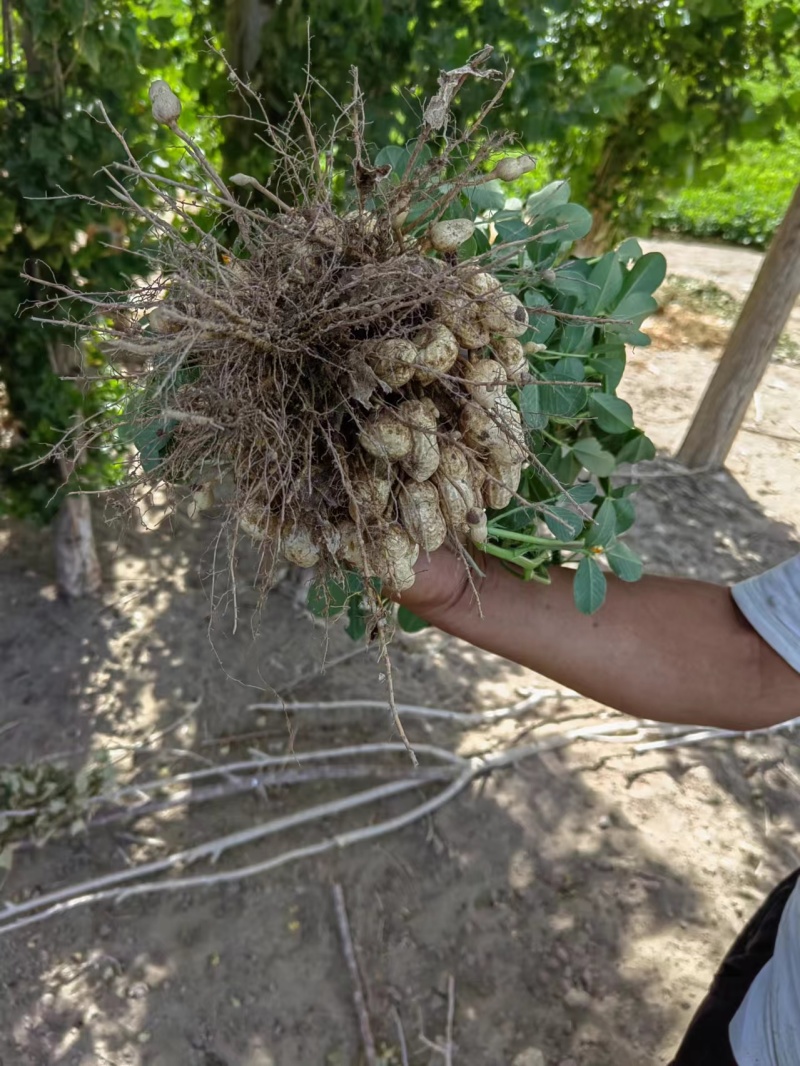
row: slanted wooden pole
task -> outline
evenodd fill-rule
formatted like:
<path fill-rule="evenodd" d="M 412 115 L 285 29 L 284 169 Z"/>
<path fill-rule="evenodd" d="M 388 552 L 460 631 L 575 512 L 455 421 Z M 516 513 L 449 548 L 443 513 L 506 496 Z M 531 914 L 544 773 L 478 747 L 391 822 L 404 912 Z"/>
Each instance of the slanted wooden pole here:
<path fill-rule="evenodd" d="M 756 389 L 767 367 L 778 340 L 800 292 L 800 185 L 798 185 L 786 214 L 771 244 L 715 372 L 708 385 L 677 457 L 688 468 L 722 466 L 732 446 Z"/>

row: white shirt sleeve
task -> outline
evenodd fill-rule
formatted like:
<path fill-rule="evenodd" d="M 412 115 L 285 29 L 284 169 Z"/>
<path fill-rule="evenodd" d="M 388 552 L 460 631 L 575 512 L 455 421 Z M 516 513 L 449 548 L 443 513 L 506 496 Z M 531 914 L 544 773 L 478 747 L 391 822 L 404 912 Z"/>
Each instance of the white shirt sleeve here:
<path fill-rule="evenodd" d="M 800 881 L 789 898 L 779 924 L 774 953 L 754 980 L 729 1027 L 730 1042 L 738 1066 L 797 1066 L 800 1062 Z M 794 669 L 800 671 L 800 554 L 778 566 L 733 587 L 732 594 L 736 604 L 753 627 Z"/>
<path fill-rule="evenodd" d="M 736 604 L 753 627 L 774 650 L 779 654 L 796 670 L 800 673 L 800 554 L 778 566 L 734 586 L 731 591 Z"/>
<path fill-rule="evenodd" d="M 792 891 L 780 920 L 773 957 L 762 968 L 748 990 L 742 1003 L 729 1026 L 729 1038 L 736 1063 L 740 1066 L 796 1066 L 800 1061 L 800 882 Z"/>

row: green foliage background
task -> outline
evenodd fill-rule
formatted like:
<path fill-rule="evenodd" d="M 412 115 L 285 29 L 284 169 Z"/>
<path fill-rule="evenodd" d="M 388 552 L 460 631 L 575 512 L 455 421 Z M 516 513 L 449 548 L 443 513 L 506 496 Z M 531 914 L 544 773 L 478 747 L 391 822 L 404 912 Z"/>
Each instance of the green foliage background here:
<path fill-rule="evenodd" d="M 594 211 L 593 250 L 611 248 L 626 232 L 644 232 L 653 221 L 682 232 L 764 243 L 774 228 L 797 174 L 800 81 L 793 53 L 800 35 L 800 0 L 550 0 L 535 5 L 518 0 L 274 0 L 203 0 L 190 6 L 178 0 L 8 0 L 13 36 L 5 39 L 0 84 L 0 377 L 8 393 L 17 444 L 0 452 L 0 510 L 48 519 L 58 502 L 60 478 L 55 468 L 19 469 L 46 452 L 74 417 L 119 401 L 100 351 L 85 352 L 97 381 L 84 391 L 53 376 L 47 341 L 58 337 L 17 312 L 21 304 L 37 296 L 36 287 L 20 282 L 20 269 L 52 271 L 63 284 L 110 290 L 123 288 L 138 266 L 135 254 L 145 232 L 127 229 L 113 206 L 103 212 L 81 200 L 44 201 L 60 189 L 103 198 L 106 183 L 98 168 L 122 155 L 116 140 L 97 122 L 96 99 L 101 98 L 137 153 L 146 155 L 154 168 L 174 166 L 182 151 L 169 143 L 150 118 L 145 91 L 153 77 L 167 77 L 184 101 L 184 123 L 229 175 L 238 169 L 266 176 L 271 161 L 241 122 L 208 123 L 203 117 L 237 110 L 223 64 L 206 42 L 224 45 L 231 64 L 251 78 L 275 122 L 284 118 L 293 95 L 305 87 L 310 32 L 314 74 L 337 101 L 348 98 L 351 65 L 358 65 L 369 104 L 370 134 L 376 144 L 403 143 L 441 68 L 454 68 L 488 40 L 518 71 L 499 120 L 529 145 L 541 148 L 546 165 L 524 196 L 552 177 L 570 177 L 574 199 Z M 115 443 L 107 440 L 91 452 L 79 474 L 89 488 L 112 482 L 119 472 Z M 470 83 L 459 100 L 460 118 L 473 114 L 484 89 Z M 324 125 L 335 109 L 321 90 L 315 97 L 314 120 Z M 65 322 L 62 340 L 75 341 Z"/>
<path fill-rule="evenodd" d="M 664 207 L 655 210 L 651 222 L 658 228 L 697 238 L 718 238 L 735 243 L 763 247 L 768 244 L 783 216 L 800 177 L 800 121 L 785 121 L 776 131 L 777 136 L 770 140 L 745 141 L 728 159 L 724 174 L 714 181 L 701 176 L 672 197 Z M 787 57 L 784 73 L 769 72 L 762 82 L 750 85 L 754 97 L 766 102 L 781 96 L 797 100 L 800 96 L 800 59 Z"/>
<path fill-rule="evenodd" d="M 125 289 L 141 267 L 135 253 L 145 235 L 112 206 L 103 211 L 83 198 L 56 198 L 67 192 L 108 201 L 107 181 L 99 168 L 121 157 L 120 144 L 101 121 L 96 101 L 101 100 L 112 120 L 124 130 L 134 153 L 149 156 L 155 168 L 168 165 L 167 138 L 153 125 L 146 92 L 151 77 L 183 57 L 203 25 L 178 4 L 149 5 L 123 1 L 108 5 L 80 0 L 17 0 L 10 8 L 12 35 L 4 39 L 4 65 L 0 72 L 0 315 L 3 343 L 0 349 L 0 378 L 7 391 L 16 443 L 0 451 L 0 511 L 45 522 L 52 517 L 67 486 L 55 462 L 30 469 L 56 443 L 77 414 L 84 417 L 119 402 L 121 387 L 108 374 L 104 354 L 88 343 L 83 350 L 83 367 L 95 380 L 85 389 L 55 375 L 51 353 L 58 342 L 74 347 L 77 338 L 66 308 L 54 312 L 64 320 L 64 330 L 36 323 L 23 307 L 44 295 L 38 287 L 21 279 L 20 272 L 51 278 L 66 286 L 101 292 Z M 120 472 L 115 442 L 103 439 L 89 450 L 74 482 L 89 489 L 113 484 Z M 79 372 L 82 360 L 76 350 L 72 374 Z"/>

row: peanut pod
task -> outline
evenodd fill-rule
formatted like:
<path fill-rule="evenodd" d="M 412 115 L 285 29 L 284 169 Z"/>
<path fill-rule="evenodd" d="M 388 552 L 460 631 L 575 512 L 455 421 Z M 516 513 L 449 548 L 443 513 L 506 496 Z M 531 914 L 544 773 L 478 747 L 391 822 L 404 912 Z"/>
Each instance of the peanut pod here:
<path fill-rule="evenodd" d="M 438 472 L 434 479 L 439 496 L 441 507 L 449 528 L 456 534 L 462 534 L 468 532 L 467 514 L 476 506 L 472 487 L 468 479 L 455 479 L 446 477 Z"/>
<path fill-rule="evenodd" d="M 319 562 L 320 556 L 320 550 L 314 543 L 309 530 L 301 525 L 297 525 L 287 534 L 282 536 L 280 544 L 281 553 L 287 562 L 303 568 L 311 568 Z"/>
<path fill-rule="evenodd" d="M 487 272 L 464 269 L 459 271 L 460 279 L 464 289 L 473 297 L 481 297 L 501 290 L 501 284 L 494 276 Z"/>
<path fill-rule="evenodd" d="M 440 375 L 449 371 L 457 359 L 459 346 L 452 332 L 444 324 L 436 322 L 423 327 L 412 340 L 417 348 L 415 378 L 423 385 L 432 383 Z"/>
<path fill-rule="evenodd" d="M 189 517 L 193 518 L 204 511 L 210 510 L 214 505 L 215 501 L 215 497 L 213 484 L 209 483 L 207 484 L 199 485 L 193 492 L 187 509 Z"/>
<path fill-rule="evenodd" d="M 412 586 L 415 579 L 414 566 L 418 558 L 420 549 L 418 544 L 414 543 L 406 533 L 396 526 L 386 528 L 369 546 L 367 552 L 368 577 L 374 576 L 380 578 L 387 588 L 399 592 L 406 590 Z"/>
<path fill-rule="evenodd" d="M 488 332 L 517 337 L 525 333 L 529 326 L 527 310 L 517 297 L 508 293 L 502 293 L 498 295 L 492 295 L 480 305 L 480 319 L 484 327 Z"/>
<path fill-rule="evenodd" d="M 451 219 L 433 223 L 430 227 L 428 234 L 433 248 L 440 253 L 453 253 L 464 243 L 472 237 L 475 227 L 474 222 L 468 219 Z"/>
<path fill-rule="evenodd" d="M 398 500 L 401 519 L 405 529 L 422 550 L 432 552 L 441 546 L 446 537 L 447 527 L 439 505 L 439 496 L 433 484 L 429 481 L 422 483 L 412 482 L 401 486 Z"/>
<path fill-rule="evenodd" d="M 515 379 L 528 372 L 528 363 L 522 343 L 514 337 L 494 337 L 491 342 L 491 348 L 497 361 L 504 367 L 510 381 Z"/>
<path fill-rule="evenodd" d="M 364 563 L 364 556 L 356 525 L 353 521 L 345 520 L 339 524 L 337 532 L 339 540 L 338 557 L 351 566 L 363 571 Z"/>
<path fill-rule="evenodd" d="M 254 541 L 272 540 L 278 537 L 280 532 L 280 520 L 264 509 L 260 513 L 251 507 L 245 514 L 240 514 L 238 518 L 239 528 Z"/>
<path fill-rule="evenodd" d="M 527 153 L 514 157 L 509 156 L 498 160 L 491 175 L 505 182 L 515 181 L 536 168 L 536 159 Z"/>
<path fill-rule="evenodd" d="M 459 346 L 468 350 L 476 350 L 489 344 L 489 337 L 478 316 L 478 308 L 472 300 L 453 294 L 449 294 L 437 302 L 436 313 L 440 321 L 448 328 L 455 338 Z"/>
<path fill-rule="evenodd" d="M 483 487 L 483 493 L 486 504 L 489 508 L 497 510 L 506 507 L 516 492 L 521 476 L 522 462 L 500 463 L 491 457 L 486 466 L 487 477 Z"/>
<path fill-rule="evenodd" d="M 378 518 L 384 513 L 389 502 L 391 473 L 389 466 L 381 460 L 367 460 L 356 465 L 351 478 L 351 498 L 349 502 L 349 513 L 355 522 L 360 518 Z"/>
<path fill-rule="evenodd" d="M 394 390 L 400 388 L 409 382 L 414 374 L 415 364 L 418 354 L 417 348 L 411 341 L 400 338 L 387 338 L 372 343 L 369 347 L 369 359 L 378 378 Z"/>
<path fill-rule="evenodd" d="M 438 442 L 436 436 L 438 411 L 430 399 L 426 398 L 422 400 L 407 400 L 398 406 L 398 417 L 402 418 L 408 427 L 411 435 L 411 447 L 409 453 L 401 459 L 402 468 L 416 481 L 421 482 L 427 481 L 438 468 L 440 457 Z"/>
<path fill-rule="evenodd" d="M 469 464 L 463 450 L 452 444 L 441 444 L 440 449 L 440 463 L 439 470 L 445 477 L 464 480 L 470 475 Z"/>
<path fill-rule="evenodd" d="M 364 450 L 374 457 L 390 462 L 404 458 L 411 452 L 413 444 L 411 428 L 398 419 L 394 411 L 388 409 L 384 409 L 369 419 L 363 426 L 359 435 L 359 442 Z"/>
<path fill-rule="evenodd" d="M 474 508 L 467 512 L 466 519 L 468 530 L 468 534 L 473 543 L 480 545 L 485 543 L 488 537 L 488 518 L 485 511 Z"/>
<path fill-rule="evenodd" d="M 504 367 L 497 361 L 490 359 L 483 359 L 474 363 L 468 364 L 464 371 L 463 378 L 468 391 L 477 404 L 490 410 L 501 395 L 505 395 L 507 383 L 507 376 Z"/>

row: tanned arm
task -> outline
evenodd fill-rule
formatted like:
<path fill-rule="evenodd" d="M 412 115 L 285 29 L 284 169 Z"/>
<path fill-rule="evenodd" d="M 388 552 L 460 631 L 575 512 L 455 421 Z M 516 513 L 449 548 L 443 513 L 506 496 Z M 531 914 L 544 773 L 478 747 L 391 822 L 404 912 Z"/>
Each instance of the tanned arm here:
<path fill-rule="evenodd" d="M 651 576 L 626 584 L 609 574 L 606 602 L 594 616 L 582 615 L 574 605 L 572 591 L 573 570 L 552 568 L 550 585 L 522 581 L 492 558 L 481 556 L 477 561 L 485 576 L 473 575 L 477 598 L 462 562 L 444 549 L 418 562 L 416 585 L 402 594 L 401 602 L 430 623 L 477 646 L 532 669 L 599 702 L 636 717 L 741 730 L 757 729 L 800 715 L 800 676 L 752 628 L 736 607 L 728 588 L 704 582 Z"/>

